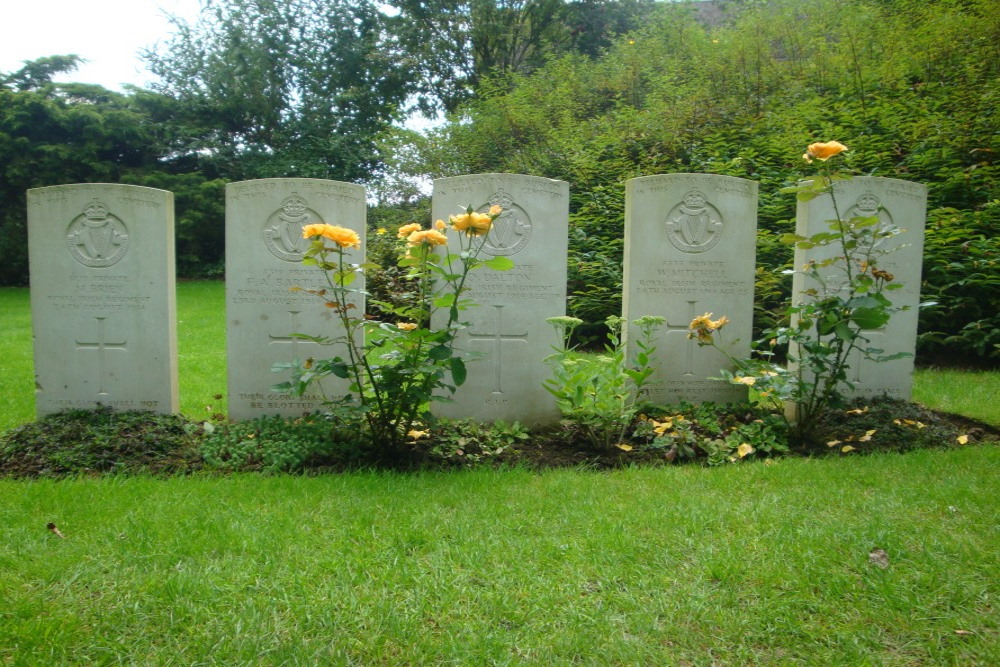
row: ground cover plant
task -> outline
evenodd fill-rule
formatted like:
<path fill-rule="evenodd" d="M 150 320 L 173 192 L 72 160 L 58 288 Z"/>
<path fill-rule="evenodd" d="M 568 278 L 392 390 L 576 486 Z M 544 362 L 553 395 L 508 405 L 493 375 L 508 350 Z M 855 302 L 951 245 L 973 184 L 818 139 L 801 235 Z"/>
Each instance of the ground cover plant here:
<path fill-rule="evenodd" d="M 538 473 L 520 469 L 411 474 L 364 472 L 314 478 L 246 475 L 157 479 L 143 477 L 0 483 L 0 660 L 14 664 L 197 663 L 316 664 L 567 663 L 638 664 L 996 664 L 1000 659 L 996 572 L 1000 565 L 995 506 L 1000 448 L 977 446 L 849 459 L 791 459 L 724 468 L 625 469 L 603 473 L 574 469 Z"/>

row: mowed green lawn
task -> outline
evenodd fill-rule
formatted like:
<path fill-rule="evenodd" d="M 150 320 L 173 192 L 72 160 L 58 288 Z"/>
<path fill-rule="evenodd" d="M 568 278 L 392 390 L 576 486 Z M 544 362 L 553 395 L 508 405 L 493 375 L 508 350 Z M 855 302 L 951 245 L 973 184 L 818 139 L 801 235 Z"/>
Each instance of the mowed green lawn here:
<path fill-rule="evenodd" d="M 217 281 L 184 281 L 177 285 L 179 374 L 180 405 L 182 414 L 195 419 L 226 412 L 225 312 L 224 283 Z M 0 394 L 5 399 L 0 406 L 0 431 L 34 419 L 34 391 L 30 312 L 27 288 L 0 288 Z M 1000 403 L 994 399 L 1000 395 L 1000 372 L 926 369 L 918 369 L 915 376 L 914 399 L 933 408 L 962 414 L 1000 426 Z"/>
<path fill-rule="evenodd" d="M 625 469 L 612 472 L 491 470 L 410 474 L 361 472 L 314 477 L 240 475 L 159 479 L 141 477 L 0 483 L 0 665 L 103 664 L 336 664 L 855 665 L 1000 665 L 1000 526 L 996 509 L 1000 447 L 978 446 L 847 458 L 787 459 L 711 469 L 694 466 Z M 65 540 L 45 529 L 54 521 Z"/>

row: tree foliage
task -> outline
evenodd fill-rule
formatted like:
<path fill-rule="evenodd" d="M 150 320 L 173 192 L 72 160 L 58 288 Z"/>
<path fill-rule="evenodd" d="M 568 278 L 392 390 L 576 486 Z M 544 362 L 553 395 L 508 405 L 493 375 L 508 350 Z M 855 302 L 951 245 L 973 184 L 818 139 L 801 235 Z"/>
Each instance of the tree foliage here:
<path fill-rule="evenodd" d="M 383 47 L 384 18 L 373 2 L 338 0 L 208 0 L 194 25 L 174 17 L 176 32 L 170 40 L 144 55 L 151 71 L 160 78 L 152 88 L 175 102 L 172 148 L 179 153 L 207 156 L 219 165 L 220 172 L 235 180 L 258 177 L 302 176 L 354 181 L 365 179 L 375 165 L 374 141 L 399 114 L 399 109 L 411 90 L 410 68 L 398 55 Z"/>
<path fill-rule="evenodd" d="M 54 84 L 51 79 L 57 74 L 75 69 L 80 60 L 75 56 L 55 56 L 26 63 L 22 69 L 11 73 L 0 73 L 0 284 L 24 284 L 27 280 L 26 189 L 76 182 L 117 182 L 131 172 L 154 164 L 157 156 L 148 134 L 148 125 L 127 96 L 90 84 Z"/>
<path fill-rule="evenodd" d="M 510 75 L 527 74 L 542 66 L 553 55 L 575 52 L 594 57 L 610 44 L 612 36 L 637 28 L 653 4 L 653 0 L 482 0 L 435 0 L 429 2 L 394 0 L 389 3 L 396 13 L 390 20 L 389 27 L 396 48 L 414 62 L 419 83 L 417 101 L 425 112 L 441 109 L 451 112 L 478 91 L 484 79 L 490 77 L 499 80 Z"/>

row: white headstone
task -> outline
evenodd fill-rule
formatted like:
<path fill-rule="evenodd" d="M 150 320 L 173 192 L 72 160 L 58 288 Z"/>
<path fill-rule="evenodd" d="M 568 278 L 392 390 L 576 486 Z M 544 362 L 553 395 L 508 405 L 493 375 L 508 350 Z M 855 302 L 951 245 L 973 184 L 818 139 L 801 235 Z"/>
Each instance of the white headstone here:
<path fill-rule="evenodd" d="M 868 342 L 861 341 L 862 346 L 882 349 L 884 355 L 907 353 L 907 357 L 883 362 L 867 360 L 857 351 L 851 354 L 848 379 L 855 384 L 854 390 L 844 390 L 847 396 L 868 396 L 884 395 L 909 401 L 912 393 L 912 378 L 917 331 L 927 194 L 926 185 L 901 180 L 877 177 L 856 177 L 850 180 L 836 182 L 834 192 L 842 218 L 849 219 L 856 216 L 879 217 L 883 224 L 894 224 L 904 232 L 883 242 L 883 247 L 891 251 L 877 267 L 890 272 L 903 288 L 883 293 L 896 306 L 908 306 L 909 310 L 894 314 L 887 325 L 879 330 L 862 332 Z M 796 233 L 806 237 L 829 231 L 828 222 L 837 218 L 830 195 L 824 195 L 807 202 L 799 202 L 797 210 Z M 811 259 L 823 260 L 840 253 L 839 244 L 806 250 L 795 249 L 795 265 L 798 270 Z M 793 302 L 801 304 L 804 290 L 817 286 L 804 274 L 797 270 L 793 280 Z"/>
<path fill-rule="evenodd" d="M 324 223 L 353 229 L 362 238 L 362 249 L 349 251 L 350 262 L 363 263 L 366 213 L 366 194 L 363 186 L 324 179 L 256 179 L 226 185 L 226 298 L 228 393 L 228 417 L 239 420 L 266 415 L 298 416 L 321 409 L 324 399 L 336 399 L 348 393 L 348 382 L 331 376 L 302 396 L 272 392 L 269 387 L 291 379 L 291 375 L 271 372 L 274 363 L 347 356 L 343 344 L 324 346 L 292 337 L 294 333 L 336 338 L 344 334 L 338 317 L 319 297 L 291 288 L 318 289 L 328 287 L 322 270 L 300 263 L 311 242 L 302 236 L 303 225 Z M 365 307 L 364 296 L 358 295 L 354 316 L 362 316 Z M 359 279 L 351 287 L 363 290 L 365 284 Z"/>
<path fill-rule="evenodd" d="M 655 371 L 648 382 L 647 400 L 659 404 L 686 402 L 728 402 L 746 399 L 746 388 L 715 380 L 721 370 L 732 366 L 722 353 L 688 338 L 689 325 L 694 317 L 712 312 L 714 320 L 726 315 L 730 322 L 714 336 L 735 359 L 749 356 L 752 331 L 757 213 L 757 183 L 733 177 L 701 174 L 669 174 L 630 179 L 626 186 L 623 316 L 630 322 L 647 314 L 666 317 L 666 324 L 658 331 Z M 630 341 L 638 333 L 630 330 Z"/>
<path fill-rule="evenodd" d="M 36 414 L 42 416 L 66 409 L 108 406 L 116 410 L 144 410 L 167 413 L 178 411 L 173 196 L 170 192 L 143 187 L 117 184 L 73 184 L 34 189 L 27 192 L 31 297 L 36 381 Z"/>
<path fill-rule="evenodd" d="M 496 203 L 505 209 L 491 231 L 481 257 L 507 256 L 516 264 L 512 270 L 500 272 L 481 267 L 469 274 L 466 296 L 479 304 L 460 313 L 460 319 L 470 324 L 456 339 L 456 349 L 466 352 L 468 378 L 455 394 L 453 403 L 433 403 L 435 413 L 444 417 L 515 421 L 528 425 L 552 423 L 561 417 L 554 399 L 542 386 L 551 373 L 543 360 L 552 353 L 558 338 L 546 318 L 565 315 L 566 299 L 569 186 L 566 182 L 531 176 L 506 174 L 481 174 L 434 180 L 432 218 L 446 220 L 451 215 L 462 213 L 470 206 L 483 213 Z M 456 231 L 450 231 L 450 252 L 459 252 Z M 442 327 L 448 314 L 439 312 L 433 324 Z"/>

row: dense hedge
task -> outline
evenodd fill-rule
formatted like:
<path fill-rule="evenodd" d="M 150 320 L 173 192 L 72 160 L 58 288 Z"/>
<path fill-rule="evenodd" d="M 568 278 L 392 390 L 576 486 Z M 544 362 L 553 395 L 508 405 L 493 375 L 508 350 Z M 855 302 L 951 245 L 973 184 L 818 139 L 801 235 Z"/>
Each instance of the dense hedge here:
<path fill-rule="evenodd" d="M 920 351 L 927 356 L 943 352 L 985 360 L 1000 358 L 1000 291 L 998 287 L 1000 184 L 997 156 L 1000 151 L 1000 4 L 995 0 L 950 1 L 792 0 L 729 4 L 728 20 L 713 26 L 699 20 L 691 6 L 665 5 L 644 30 L 623 38 L 599 59 L 562 56 L 531 75 L 486 84 L 478 97 L 423 147 L 425 172 L 434 176 L 493 171 L 528 173 L 566 180 L 571 184 L 571 312 L 591 323 L 619 310 L 625 180 L 636 176 L 677 172 L 715 173 L 754 179 L 760 183 L 757 328 L 767 325 L 790 290 L 780 273 L 791 257 L 774 239 L 793 226 L 794 198 L 777 192 L 806 173 L 800 156 L 808 143 L 836 139 L 851 147 L 844 164 L 855 173 L 918 181 L 930 186 L 923 296 L 940 304 L 921 313 Z"/>

